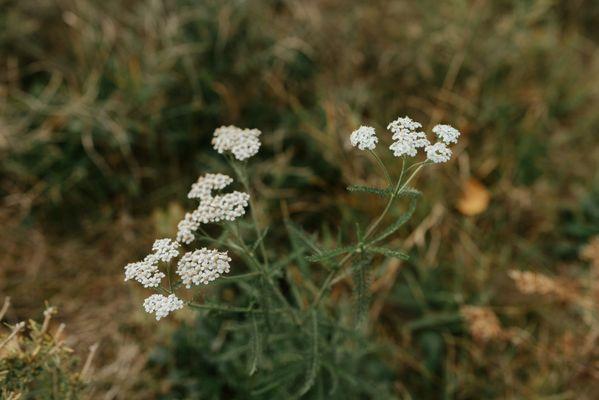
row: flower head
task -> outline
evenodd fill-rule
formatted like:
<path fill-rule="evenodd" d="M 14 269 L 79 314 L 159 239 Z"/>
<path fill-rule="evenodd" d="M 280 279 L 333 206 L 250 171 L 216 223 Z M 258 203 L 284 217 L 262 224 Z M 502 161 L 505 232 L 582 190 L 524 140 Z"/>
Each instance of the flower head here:
<path fill-rule="evenodd" d="M 353 147 L 357 147 L 361 150 L 374 150 L 378 141 L 378 139 L 375 133 L 375 129 L 371 127 L 365 126 L 360 126 L 357 130 L 353 131 L 350 136 L 350 141 Z"/>
<path fill-rule="evenodd" d="M 145 299 L 143 305 L 146 312 L 151 313 L 155 313 L 156 317 L 156 320 L 160 320 L 161 318 L 166 317 L 169 313 L 177 310 L 183 308 L 184 302 L 173 294 L 172 294 L 167 297 L 163 295 L 159 294 L 155 294 Z"/>
<path fill-rule="evenodd" d="M 423 126 L 419 123 L 406 116 L 407 117 L 399 117 L 395 120 L 388 124 L 387 129 L 388 129 L 395 134 L 408 132 L 413 131 L 422 127 Z"/>
<path fill-rule="evenodd" d="M 423 147 L 430 145 L 425 133 L 417 130 L 423 126 L 419 123 L 414 121 L 408 117 L 401 117 L 388 124 L 387 130 L 388 128 L 393 134 L 392 138 L 395 142 L 389 147 L 397 158 L 405 155 L 413 157 L 417 155 L 417 149 Z"/>
<path fill-rule="evenodd" d="M 152 249 L 154 255 L 156 259 L 161 261 L 168 262 L 173 258 L 179 255 L 178 249 L 181 245 L 177 242 L 167 238 L 168 239 L 159 239 L 154 242 Z"/>
<path fill-rule="evenodd" d="M 226 252 L 222 252 L 212 249 L 203 248 L 193 252 L 189 252 L 183 255 L 179 261 L 176 272 L 181 278 L 184 285 L 189 289 L 192 285 L 207 284 L 216 279 L 223 274 L 229 272 L 230 268 L 229 262 L 231 261 Z"/>
<path fill-rule="evenodd" d="M 201 200 L 197 209 L 190 213 L 186 213 L 185 217 L 179 222 L 176 240 L 180 243 L 190 244 L 195 238 L 194 234 L 198 229 L 201 224 L 221 222 L 222 221 L 232 221 L 245 214 L 245 209 L 249 204 L 249 194 L 236 191 L 220 195 L 213 196 L 211 191 L 223 189 L 233 182 L 232 178 L 223 174 L 207 174 L 202 176 L 193 184 L 187 197 Z"/>
<path fill-rule="evenodd" d="M 261 145 L 259 138 L 261 131 L 257 129 L 242 129 L 232 125 L 230 126 L 223 126 L 216 129 L 212 141 L 213 147 L 221 154 L 226 151 L 230 151 L 238 160 L 242 161 L 255 155 L 258 151 Z"/>
<path fill-rule="evenodd" d="M 212 174 L 208 173 L 203 176 L 199 177 L 196 183 L 192 184 L 190 192 L 188 194 L 188 198 L 193 199 L 197 199 L 204 200 L 209 199 L 212 195 L 212 190 L 221 190 L 223 189 L 233 182 L 232 178 L 226 175 L 218 173 L 216 174 Z"/>
<path fill-rule="evenodd" d="M 199 228 L 200 224 L 194 217 L 193 213 L 188 212 L 183 219 L 179 222 L 177 234 L 176 238 L 177 242 L 182 243 L 189 244 L 195 239 L 194 232 Z"/>
<path fill-rule="evenodd" d="M 165 276 L 158 268 L 158 259 L 154 254 L 150 254 L 141 261 L 127 264 L 125 267 L 125 281 L 133 279 L 135 280 L 147 288 L 152 287 L 157 287 Z"/>
<path fill-rule="evenodd" d="M 425 149 L 427 155 L 427 159 L 435 163 L 443 163 L 449 161 L 451 157 L 452 153 L 445 143 L 441 142 L 434 143 L 436 144 L 426 146 Z"/>
<path fill-rule="evenodd" d="M 456 129 L 449 125 L 440 124 L 435 126 L 432 130 L 440 140 L 447 144 L 453 143 L 457 143 L 457 139 L 460 135 L 460 132 Z"/>
<path fill-rule="evenodd" d="M 245 209 L 249 203 L 249 195 L 246 193 L 235 191 L 234 192 L 221 195 L 215 196 L 207 200 L 202 201 L 196 210 L 192 214 L 192 219 L 202 224 L 219 222 L 224 220 L 228 221 L 232 221 L 244 215 L 245 213 Z"/>

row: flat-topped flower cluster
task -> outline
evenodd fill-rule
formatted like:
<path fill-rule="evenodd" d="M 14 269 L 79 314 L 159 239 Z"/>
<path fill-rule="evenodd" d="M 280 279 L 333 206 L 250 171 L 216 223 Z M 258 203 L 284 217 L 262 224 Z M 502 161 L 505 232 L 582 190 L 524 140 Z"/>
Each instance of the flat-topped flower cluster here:
<path fill-rule="evenodd" d="M 388 124 L 387 128 L 392 134 L 393 143 L 389 147 L 395 156 L 400 157 L 405 156 L 414 157 L 418 154 L 418 149 L 423 148 L 428 160 L 434 163 L 442 163 L 450 160 L 452 153 L 448 146 L 450 143 L 456 143 L 460 133 L 458 130 L 448 125 L 437 125 L 431 130 L 439 140 L 433 144 L 428 140 L 426 133 L 421 130 L 422 125 L 406 116 L 407 117 L 400 117 Z M 353 146 L 357 147 L 361 150 L 374 150 L 378 141 L 374 128 L 366 126 L 362 126 L 350 134 L 350 141 Z"/>
<path fill-rule="evenodd" d="M 187 213 L 179 223 L 175 241 L 169 238 L 159 239 L 154 242 L 151 252 L 142 261 L 131 263 L 125 266 L 125 281 L 134 280 L 146 288 L 159 288 L 168 292 L 168 296 L 161 294 L 154 294 L 145 299 L 143 305 L 146 312 L 155 314 L 156 319 L 159 320 L 174 311 L 183 308 L 186 302 L 177 297 L 172 287 L 162 288 L 161 283 L 167 276 L 160 268 L 161 263 L 168 264 L 180 255 L 180 250 L 183 245 L 189 245 L 195 240 L 196 232 L 204 224 L 234 221 L 244 215 L 249 204 L 250 194 L 238 191 L 222 194 L 215 194 L 213 192 L 223 190 L 234 182 L 233 178 L 221 173 L 209 173 L 200 177 L 192 185 L 187 197 L 199 201 L 197 208 L 193 211 Z M 194 285 L 207 284 L 229 272 L 231 259 L 227 253 L 204 247 L 198 250 L 185 252 L 178 261 L 175 273 L 179 279 L 179 283 L 189 289 Z M 236 159 L 242 161 L 256 154 L 260 147 L 260 131 L 256 129 L 241 129 L 234 126 L 228 126 L 215 129 L 212 146 L 220 153 L 231 152 Z"/>

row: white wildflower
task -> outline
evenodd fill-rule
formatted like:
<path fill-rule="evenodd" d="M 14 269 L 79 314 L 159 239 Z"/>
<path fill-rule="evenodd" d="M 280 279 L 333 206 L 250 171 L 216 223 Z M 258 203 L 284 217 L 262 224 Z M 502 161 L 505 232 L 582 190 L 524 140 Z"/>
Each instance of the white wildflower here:
<path fill-rule="evenodd" d="M 350 136 L 350 141 L 353 147 L 357 147 L 361 150 L 374 150 L 378 141 L 375 131 L 373 127 L 364 126 L 360 126 L 357 130 L 353 131 Z"/>
<path fill-rule="evenodd" d="M 192 220 L 203 224 L 219 222 L 225 220 L 232 221 L 245 214 L 245 209 L 249 203 L 249 195 L 246 193 L 235 191 L 234 192 L 221 195 L 215 196 L 207 200 L 202 201 L 196 210 L 192 214 Z"/>
<path fill-rule="evenodd" d="M 172 294 L 167 297 L 163 295 L 159 294 L 155 294 L 145 299 L 143 305 L 146 312 L 151 313 L 155 313 L 156 317 L 156 320 L 160 320 L 161 318 L 166 317 L 169 313 L 177 310 L 183 308 L 184 302 L 173 294 Z"/>
<path fill-rule="evenodd" d="M 437 142 L 436 144 L 430 145 L 425 148 L 428 160 L 429 160 L 435 163 L 443 163 L 449 161 L 451 157 L 452 153 L 445 143 L 441 142 Z"/>
<path fill-rule="evenodd" d="M 441 140 L 446 144 L 457 143 L 457 139 L 460 135 L 460 132 L 456 129 L 449 125 L 440 124 L 435 126 L 432 130 L 437 136 Z"/>
<path fill-rule="evenodd" d="M 222 252 L 212 249 L 203 248 L 193 252 L 189 252 L 183 255 L 179 261 L 176 271 L 181 278 L 184 285 L 189 289 L 192 285 L 207 284 L 216 279 L 225 273 L 229 273 L 230 267 L 229 262 L 231 261 L 226 252 Z"/>
<path fill-rule="evenodd" d="M 152 287 L 157 287 L 165 276 L 158 268 L 158 259 L 154 254 L 150 254 L 141 261 L 127 264 L 125 267 L 125 281 L 133 279 L 137 281 L 145 287 L 147 288 Z"/>
<path fill-rule="evenodd" d="M 242 161 L 255 155 L 258 151 L 261 145 L 259 138 L 262 132 L 257 129 L 243 129 L 233 126 L 223 126 L 216 129 L 212 141 L 213 147 L 221 154 L 226 151 L 232 152 L 236 159 Z"/>
<path fill-rule="evenodd" d="M 395 142 L 389 147 L 393 152 L 396 157 L 407 155 L 412 157 L 416 156 L 418 148 L 425 147 L 430 145 L 425 133 L 421 131 L 417 131 L 417 129 L 421 128 L 421 124 L 412 120 L 408 117 L 401 117 L 388 124 L 387 130 L 388 128 L 393 134 L 392 138 Z"/>
<path fill-rule="evenodd" d="M 168 239 L 159 239 L 154 242 L 152 249 L 153 253 L 157 260 L 168 262 L 175 257 L 179 255 L 178 247 L 181 245 L 177 242 L 172 240 L 167 238 Z"/>
<path fill-rule="evenodd" d="M 395 134 L 401 132 L 408 131 L 415 131 L 423 126 L 419 123 L 406 116 L 407 117 L 400 117 L 388 124 L 387 129 L 388 129 Z"/>
<path fill-rule="evenodd" d="M 190 192 L 188 194 L 188 198 L 193 199 L 193 198 L 203 200 L 209 199 L 212 195 L 212 190 L 221 190 L 223 189 L 233 182 L 232 178 L 226 175 L 218 173 L 216 174 L 209 174 L 199 177 L 196 183 L 192 184 Z"/>

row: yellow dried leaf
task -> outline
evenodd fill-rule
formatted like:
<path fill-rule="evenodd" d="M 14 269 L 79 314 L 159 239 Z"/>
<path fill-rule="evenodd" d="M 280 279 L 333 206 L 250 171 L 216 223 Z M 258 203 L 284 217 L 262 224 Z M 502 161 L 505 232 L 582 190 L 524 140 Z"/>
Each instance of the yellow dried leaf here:
<path fill-rule="evenodd" d="M 462 195 L 457 203 L 457 209 L 463 214 L 467 216 L 471 216 L 479 214 L 485 211 L 488 207 L 490 200 L 490 194 L 486 187 L 478 181 L 474 179 L 470 179 L 464 183 L 462 190 Z"/>

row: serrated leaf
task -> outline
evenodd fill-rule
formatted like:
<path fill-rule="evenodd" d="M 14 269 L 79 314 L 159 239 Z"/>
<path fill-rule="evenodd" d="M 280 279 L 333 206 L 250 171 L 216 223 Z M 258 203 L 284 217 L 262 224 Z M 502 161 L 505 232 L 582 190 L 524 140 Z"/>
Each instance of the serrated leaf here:
<path fill-rule="evenodd" d="M 390 249 L 383 247 L 370 246 L 366 248 L 366 251 L 375 253 L 382 254 L 388 257 L 392 257 L 397 258 L 403 260 L 407 260 L 409 259 L 409 255 L 400 251 Z"/>
<path fill-rule="evenodd" d="M 341 247 L 331 250 L 322 252 L 322 253 L 307 257 L 307 260 L 313 262 L 318 262 L 326 260 L 355 250 L 357 248 L 354 246 L 344 246 L 346 247 Z"/>
<path fill-rule="evenodd" d="M 390 196 L 393 192 L 393 190 L 389 188 L 387 189 L 382 189 L 376 188 L 360 185 L 351 185 L 347 187 L 347 190 L 351 192 L 361 192 L 383 196 Z"/>

